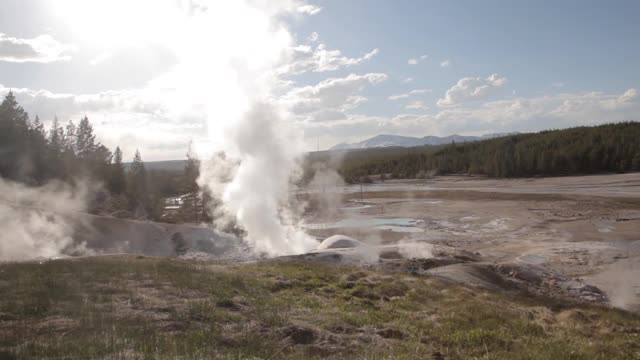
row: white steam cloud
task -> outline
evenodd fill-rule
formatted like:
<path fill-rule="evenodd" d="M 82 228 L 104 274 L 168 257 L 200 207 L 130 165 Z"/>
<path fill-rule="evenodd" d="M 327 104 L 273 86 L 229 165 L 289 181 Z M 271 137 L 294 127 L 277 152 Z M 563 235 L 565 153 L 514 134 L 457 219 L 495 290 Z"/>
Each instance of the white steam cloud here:
<path fill-rule="evenodd" d="M 417 258 L 424 258 L 426 259 L 434 257 L 433 252 L 434 247 L 432 244 L 424 242 L 420 242 L 409 240 L 402 240 L 398 242 L 398 250 L 401 255 L 406 259 Z"/>
<path fill-rule="evenodd" d="M 290 1 L 252 1 L 229 0 L 212 3 L 189 14 L 189 27 L 181 37 L 198 46 L 185 45 L 183 40 L 175 50 L 181 62 L 174 70 L 150 84 L 160 92 L 169 87 L 175 88 L 177 93 L 168 100 L 178 114 L 189 112 L 198 107 L 206 113 L 210 142 L 208 152 L 225 156 L 216 156 L 210 163 L 204 160 L 199 184 L 222 202 L 216 208 L 217 222 L 233 220 L 245 231 L 245 240 L 258 252 L 273 256 L 305 252 L 315 247 L 316 241 L 301 230 L 294 212 L 289 209 L 290 185 L 299 168 L 300 157 L 303 153 L 302 134 L 295 128 L 288 110 L 279 105 L 272 96 L 278 84 L 278 70 L 291 56 L 293 38 L 282 21 L 283 16 L 299 16 L 299 9 L 306 4 Z"/>
<path fill-rule="evenodd" d="M 85 211 L 86 197 L 89 190 L 85 187 L 72 188 L 60 183 L 52 183 L 42 187 L 34 188 L 0 179 L 0 232 L 0 262 L 7 261 L 18 261 L 39 258 L 48 258 L 60 256 L 64 253 L 87 253 L 82 244 L 74 244 L 73 235 L 75 225 L 79 221 L 78 212 Z"/>
<path fill-rule="evenodd" d="M 163 116 L 185 122 L 205 117 L 208 134 L 208 143 L 195 144 L 201 158 L 216 156 L 213 162 L 204 161 L 199 182 L 203 189 L 212 193 L 221 202 L 216 205 L 217 223 L 235 221 L 245 232 L 245 238 L 256 251 L 270 255 L 300 253 L 315 247 L 315 241 L 299 229 L 294 212 L 288 209 L 291 182 L 298 169 L 299 158 L 303 152 L 302 136 L 289 113 L 274 96 L 282 82 L 279 69 L 296 59 L 294 38 L 286 27 L 285 19 L 317 14 L 322 9 L 300 0 L 220 0 L 216 1 L 194 0 L 114 0 L 107 2 L 100 0 L 71 0 L 54 3 L 62 18 L 66 18 L 78 38 L 84 38 L 96 48 L 107 53 L 118 47 L 143 43 L 160 45 L 176 57 L 176 66 L 149 82 L 140 92 L 154 104 L 161 104 Z M 113 18 L 118 18 L 118 26 L 113 26 Z M 140 18 L 145 18 L 145 26 L 140 26 Z"/>
<path fill-rule="evenodd" d="M 248 112 L 243 115 L 235 125 L 227 130 L 232 147 L 224 149 L 237 151 L 232 158 L 218 157 L 209 162 L 203 162 L 199 183 L 213 193 L 214 197 L 222 200 L 221 208 L 214 214 L 223 222 L 235 219 L 246 232 L 246 239 L 257 252 L 275 255 L 300 253 L 308 251 L 317 245 L 315 240 L 302 231 L 295 214 L 287 204 L 290 193 L 291 176 L 298 167 L 298 158 L 300 147 L 295 140 L 300 137 L 287 126 L 278 108 L 268 103 L 254 103 Z"/>

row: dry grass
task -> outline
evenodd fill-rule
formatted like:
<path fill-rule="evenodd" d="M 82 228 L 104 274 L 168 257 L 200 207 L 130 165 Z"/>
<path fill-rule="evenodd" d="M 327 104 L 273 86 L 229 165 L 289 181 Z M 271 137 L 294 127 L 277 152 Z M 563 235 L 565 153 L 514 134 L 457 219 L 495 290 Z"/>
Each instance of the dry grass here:
<path fill-rule="evenodd" d="M 502 359 L 640 359 L 640 317 L 626 313 L 602 308 L 544 304 L 539 301 L 443 285 L 428 279 L 400 274 L 384 274 L 346 267 L 294 262 L 268 262 L 245 265 L 178 261 L 169 259 L 126 256 L 115 256 L 0 265 L 0 358 L 232 358 L 236 359 L 253 358 L 356 358 L 379 359 L 401 358 Z"/>

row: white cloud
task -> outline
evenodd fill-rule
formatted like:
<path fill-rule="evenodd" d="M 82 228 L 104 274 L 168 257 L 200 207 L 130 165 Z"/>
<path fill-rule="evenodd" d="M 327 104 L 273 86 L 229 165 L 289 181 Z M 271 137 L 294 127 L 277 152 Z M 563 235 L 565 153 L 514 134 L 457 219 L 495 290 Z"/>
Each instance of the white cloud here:
<path fill-rule="evenodd" d="M 430 89 L 415 89 L 405 93 L 397 95 L 393 95 L 388 97 L 389 100 L 395 100 L 404 99 L 416 94 L 420 94 L 429 93 L 433 91 Z"/>
<path fill-rule="evenodd" d="M 404 108 L 408 110 L 425 110 L 429 108 L 423 103 L 425 102 L 421 101 L 417 100 L 419 101 L 414 101 L 406 105 L 405 106 Z"/>
<path fill-rule="evenodd" d="M 493 74 L 486 78 L 476 77 L 468 77 L 460 79 L 457 83 L 446 92 L 445 97 L 437 101 L 438 106 L 454 106 L 475 101 L 483 100 L 496 93 L 507 83 L 507 79 L 496 74 Z"/>
<path fill-rule="evenodd" d="M 449 107 L 432 114 L 399 114 L 391 117 L 367 116 L 351 113 L 367 99 L 360 93 L 368 87 L 382 82 L 388 77 L 383 74 L 352 75 L 342 78 L 327 79 L 315 85 L 291 90 L 285 97 L 309 137 L 320 136 L 323 143 L 331 144 L 343 141 L 353 141 L 384 133 L 404 135 L 449 135 L 454 133 L 473 134 L 512 131 L 536 131 L 544 129 L 634 120 L 640 112 L 640 91 L 630 88 L 621 94 L 588 93 L 548 95 L 538 97 L 506 99 L 488 102 L 474 108 Z M 112 149 L 117 145 L 121 146 L 127 157 L 131 156 L 136 148 L 140 148 L 145 160 L 155 160 L 184 157 L 186 145 L 191 138 L 198 144 L 206 138 L 206 117 L 202 109 L 195 109 L 189 114 L 182 114 L 178 117 L 165 107 L 162 95 L 140 90 L 111 91 L 93 94 L 63 94 L 25 89 L 13 89 L 21 105 L 33 115 L 38 114 L 44 121 L 50 121 L 56 113 L 63 123 L 73 118 L 76 122 L 85 113 L 92 121 L 100 141 Z M 427 110 L 422 102 L 411 102 L 404 107 L 408 110 Z M 0 97 L 10 90 L 0 85 Z"/>
<path fill-rule="evenodd" d="M 422 62 L 426 60 L 429 56 L 430 55 L 425 54 L 415 58 L 416 57 L 408 59 L 408 64 L 411 65 L 416 65 L 420 62 Z"/>
<path fill-rule="evenodd" d="M 302 14 L 313 15 L 317 14 L 318 13 L 323 9 L 319 6 L 308 4 L 297 7 L 298 12 Z"/>
<path fill-rule="evenodd" d="M 20 89 L 8 89 L 0 84 L 0 95 L 4 96 L 10 90 L 14 93 L 19 103 L 33 115 L 39 115 L 46 118 L 51 118 L 55 115 L 63 117 L 73 117 L 89 112 L 117 112 L 146 113 L 152 115 L 159 115 L 168 112 L 159 94 L 154 94 L 145 90 L 131 90 L 107 91 L 91 94 L 79 94 L 55 93 L 45 90 Z"/>
<path fill-rule="evenodd" d="M 637 89 L 631 88 L 633 89 L 629 89 L 622 95 L 614 101 L 617 104 L 623 104 L 632 103 L 638 101 L 640 96 Z"/>
<path fill-rule="evenodd" d="M 309 36 L 307 40 L 310 42 L 314 42 L 318 41 L 319 37 L 319 34 L 316 32 L 312 32 Z"/>
<path fill-rule="evenodd" d="M 449 60 L 445 60 L 440 63 L 441 68 L 442 67 L 447 67 L 451 66 L 452 62 Z"/>
<path fill-rule="evenodd" d="M 415 80 L 411 77 L 408 77 L 404 79 L 403 82 L 404 83 L 411 83 Z"/>
<path fill-rule="evenodd" d="M 288 63 L 280 68 L 278 72 L 282 74 L 295 75 L 307 72 L 321 72 L 334 71 L 339 69 L 358 65 L 369 60 L 380 51 L 376 48 L 369 52 L 358 58 L 351 58 L 343 56 L 340 50 L 328 50 L 324 44 L 319 44 L 315 49 L 308 45 L 300 45 L 291 49 L 291 55 Z"/>
<path fill-rule="evenodd" d="M 551 83 L 550 86 L 552 88 L 563 88 L 567 85 L 566 84 L 565 82 L 553 82 L 555 83 Z"/>
<path fill-rule="evenodd" d="M 343 78 L 329 78 L 313 86 L 307 86 L 293 89 L 283 96 L 281 101 L 291 109 L 294 114 L 298 115 L 300 120 L 307 121 L 323 121 L 344 119 L 346 111 L 356 108 L 362 103 L 367 101 L 366 97 L 359 94 L 368 86 L 377 84 L 386 80 L 388 75 L 379 73 L 370 73 L 362 75 L 351 74 Z"/>
<path fill-rule="evenodd" d="M 583 125 L 593 125 L 605 122 L 616 122 L 635 119 L 640 109 L 640 97 L 636 89 L 630 89 L 621 95 L 607 94 L 597 92 L 577 94 L 570 94 L 548 95 L 532 98 L 519 98 L 500 100 L 487 103 L 476 109 L 464 109 L 460 108 L 446 109 L 437 114 L 437 119 L 458 129 L 468 129 L 467 131 L 490 129 L 502 129 L 510 131 L 534 131 L 553 128 L 560 128 Z"/>
<path fill-rule="evenodd" d="M 99 140 L 112 150 L 118 146 L 131 157 L 138 147 L 146 160 L 157 160 L 183 158 L 188 140 L 203 141 L 206 133 L 206 117 L 203 109 L 194 108 L 191 113 L 175 114 L 164 105 L 163 96 L 170 95 L 155 94 L 146 90 L 132 90 L 108 91 L 92 94 L 76 94 L 54 93 L 46 90 L 12 89 L 19 103 L 32 117 L 38 114 L 48 127 L 55 115 L 65 125 L 70 119 L 77 123 L 81 116 L 87 115 L 93 124 Z M 10 90 L 0 84 L 0 96 L 4 97 Z"/>
<path fill-rule="evenodd" d="M 525 132 L 538 131 L 547 129 L 600 124 L 606 122 L 616 122 L 637 120 L 640 112 L 640 92 L 636 89 L 629 89 L 622 94 L 586 93 L 547 95 L 529 98 L 514 98 L 488 102 L 477 108 L 447 108 L 433 114 L 400 114 L 390 117 L 368 116 L 352 114 L 342 121 L 319 123 L 309 123 L 305 125 L 306 135 L 313 138 L 320 136 L 326 144 L 358 141 L 380 134 L 392 134 L 416 136 L 435 135 L 444 136 L 454 134 L 479 134 L 516 131 Z"/>
<path fill-rule="evenodd" d="M 72 58 L 70 54 L 73 49 L 73 46 L 60 43 L 50 35 L 41 35 L 37 37 L 29 39 L 22 39 L 10 37 L 0 32 L 0 61 L 21 63 L 30 62 L 47 63 L 61 61 L 68 61 Z"/>
<path fill-rule="evenodd" d="M 90 65 L 95 66 L 100 64 L 111 58 L 113 55 L 113 53 L 108 51 L 104 51 L 100 53 L 90 61 Z"/>

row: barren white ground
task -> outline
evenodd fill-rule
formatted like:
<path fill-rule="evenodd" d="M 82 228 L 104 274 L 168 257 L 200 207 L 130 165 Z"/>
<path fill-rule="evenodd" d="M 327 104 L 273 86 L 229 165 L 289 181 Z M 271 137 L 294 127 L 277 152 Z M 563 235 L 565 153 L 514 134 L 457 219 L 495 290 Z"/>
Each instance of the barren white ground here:
<path fill-rule="evenodd" d="M 517 262 L 535 264 L 596 286 L 607 293 L 613 306 L 636 310 L 640 309 L 640 173 L 593 176 L 521 179 L 491 179 L 452 176 L 425 180 L 391 181 L 363 186 L 362 191 L 359 185 L 326 189 L 316 196 L 325 198 L 337 193 L 342 194 L 338 210 L 320 206 L 318 210 L 309 214 L 307 221 L 313 223 L 311 232 L 320 237 L 332 235 L 339 232 L 369 243 L 384 244 L 407 240 L 420 240 L 436 244 L 449 245 L 474 252 L 497 264 Z"/>

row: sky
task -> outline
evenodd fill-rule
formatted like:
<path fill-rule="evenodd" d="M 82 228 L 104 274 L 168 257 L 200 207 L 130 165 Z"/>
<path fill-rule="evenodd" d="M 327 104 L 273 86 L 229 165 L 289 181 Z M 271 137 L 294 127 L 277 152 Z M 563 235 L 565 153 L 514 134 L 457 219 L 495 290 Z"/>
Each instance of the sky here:
<path fill-rule="evenodd" d="M 280 62 L 270 62 L 279 81 L 270 91 L 271 98 L 290 112 L 290 121 L 303 131 L 307 150 L 326 149 L 339 143 L 360 141 L 382 133 L 413 136 L 523 132 L 640 119 L 640 40 L 640 1 L 605 1 L 577 0 L 550 1 L 488 0 L 483 1 L 379 0 L 317 0 L 305 3 L 294 0 L 273 0 L 291 11 L 273 14 L 287 29 L 292 39 L 282 39 L 288 49 Z M 25 109 L 48 123 L 56 116 L 64 123 L 87 115 L 93 123 L 99 140 L 110 148 L 121 147 L 128 158 L 139 148 L 145 160 L 183 159 L 190 141 L 202 149 L 211 141 L 201 103 L 213 106 L 226 104 L 225 89 L 215 89 L 215 79 L 205 77 L 206 65 L 199 58 L 215 63 L 217 50 L 234 48 L 233 42 L 250 42 L 236 26 L 226 34 L 225 21 L 239 20 L 232 6 L 220 10 L 219 22 L 202 25 L 195 14 L 206 11 L 211 2 L 200 0 L 3 0 L 0 16 L 0 96 L 12 89 Z M 186 81 L 177 75 L 176 68 L 193 65 Z M 192 92 L 165 92 L 167 88 L 181 88 L 192 85 Z M 272 10 L 260 0 L 252 0 L 264 11 Z"/>

